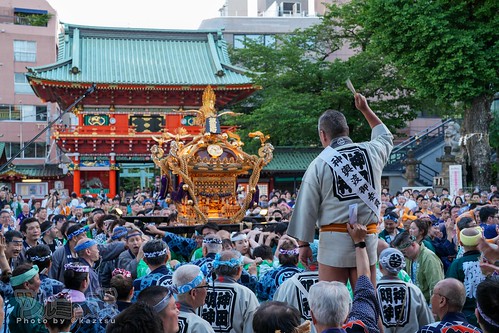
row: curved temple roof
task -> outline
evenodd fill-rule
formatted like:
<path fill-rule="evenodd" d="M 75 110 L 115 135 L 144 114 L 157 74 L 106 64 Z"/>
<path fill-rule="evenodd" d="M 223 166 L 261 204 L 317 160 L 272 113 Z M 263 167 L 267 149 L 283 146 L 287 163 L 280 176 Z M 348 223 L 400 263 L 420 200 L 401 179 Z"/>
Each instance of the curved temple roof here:
<path fill-rule="evenodd" d="M 219 30 L 196 30 L 192 31 L 94 27 L 71 25 L 66 24 L 59 38 L 58 61 L 50 65 L 28 68 L 27 78 L 38 96 L 46 100 L 66 103 L 71 100 L 58 100 L 64 91 L 47 87 L 85 89 L 93 83 L 97 83 L 97 90 L 140 90 L 142 95 L 147 91 L 173 91 L 193 91 L 200 92 L 184 100 L 172 101 L 171 96 L 165 93 L 155 100 L 148 99 L 146 105 L 173 105 L 176 101 L 181 106 L 200 106 L 202 92 L 207 85 L 211 85 L 221 98 L 219 106 L 239 101 L 258 89 L 245 74 L 243 70 L 232 65 L 228 56 L 227 44 Z M 85 100 L 85 104 L 106 104 L 101 98 L 93 103 L 93 99 Z M 108 104 L 119 104 L 118 101 L 110 99 Z M 232 93 L 224 99 L 224 91 Z M 131 98 L 129 93 L 126 98 Z"/>

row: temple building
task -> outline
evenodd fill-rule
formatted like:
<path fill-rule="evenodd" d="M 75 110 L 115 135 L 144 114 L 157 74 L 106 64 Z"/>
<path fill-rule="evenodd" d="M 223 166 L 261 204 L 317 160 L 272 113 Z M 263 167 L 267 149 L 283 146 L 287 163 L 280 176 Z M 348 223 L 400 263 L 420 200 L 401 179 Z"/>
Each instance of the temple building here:
<path fill-rule="evenodd" d="M 71 161 L 68 166 L 74 177 L 65 184 L 66 188 L 79 194 L 103 192 L 113 198 L 118 192 L 120 174 L 126 175 L 131 167 L 153 168 L 150 148 L 157 143 L 152 137 L 163 138 L 172 133 L 194 135 L 199 134 L 202 128 L 194 123 L 196 112 L 202 104 L 202 93 L 210 85 L 216 95 L 215 109 L 222 110 L 252 94 L 257 88 L 245 74 L 243 70 L 232 65 L 228 56 L 227 44 L 219 30 L 180 31 L 79 26 L 66 24 L 59 38 L 57 62 L 44 66 L 28 67 L 27 79 L 36 95 L 44 101 L 57 103 L 63 112 L 68 111 L 53 131 L 57 145 Z M 72 108 L 73 103 L 82 95 L 86 96 Z M 162 148 L 167 152 L 169 148 L 166 143 Z M 181 127 L 186 130 L 177 131 Z"/>

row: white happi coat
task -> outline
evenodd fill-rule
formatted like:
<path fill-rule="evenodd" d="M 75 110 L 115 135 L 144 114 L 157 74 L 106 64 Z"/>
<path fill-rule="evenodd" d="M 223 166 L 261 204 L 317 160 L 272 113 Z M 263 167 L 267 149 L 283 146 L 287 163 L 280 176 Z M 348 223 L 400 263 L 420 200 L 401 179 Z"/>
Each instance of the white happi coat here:
<path fill-rule="evenodd" d="M 381 312 L 381 318 L 385 333 L 412 333 L 417 331 L 420 327 L 428 324 L 434 322 L 433 315 L 427 304 L 424 296 L 420 289 L 415 285 L 411 283 L 407 283 L 396 278 L 395 279 L 383 277 L 377 284 L 377 297 Z"/>
<path fill-rule="evenodd" d="M 317 156 L 308 167 L 301 184 L 294 210 L 287 232 L 291 236 L 303 241 L 310 242 L 314 241 L 315 228 L 331 224 L 342 224 L 349 221 L 349 205 L 358 204 L 357 222 L 365 225 L 378 222 L 376 215 L 359 197 L 331 168 L 325 161 Z M 381 174 L 393 147 L 393 136 L 384 124 L 379 124 L 372 129 L 370 142 L 340 144 L 342 139 L 334 141 L 332 145 L 340 154 L 348 159 L 353 167 L 371 184 L 378 193 L 378 198 L 381 192 Z M 351 141 L 347 137 L 344 142 Z"/>
<path fill-rule="evenodd" d="M 204 320 L 210 323 L 215 332 L 220 333 L 253 333 L 252 323 L 254 314 L 259 304 L 256 295 L 248 288 L 239 284 L 233 279 L 229 277 L 218 277 L 215 283 L 215 288 L 208 289 L 205 305 L 197 311 Z"/>

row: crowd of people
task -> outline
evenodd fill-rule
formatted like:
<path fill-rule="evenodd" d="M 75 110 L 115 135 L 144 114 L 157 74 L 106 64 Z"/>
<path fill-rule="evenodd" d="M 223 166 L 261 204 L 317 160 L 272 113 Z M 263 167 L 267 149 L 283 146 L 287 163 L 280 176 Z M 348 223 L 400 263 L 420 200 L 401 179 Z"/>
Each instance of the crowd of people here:
<path fill-rule="evenodd" d="M 343 332 L 443 332 L 442 328 L 461 327 L 467 332 L 499 332 L 499 279 L 498 220 L 499 195 L 494 185 L 489 192 L 459 193 L 454 199 L 445 189 L 438 195 L 433 189 L 401 191 L 392 196 L 385 188 L 382 193 L 382 214 L 378 224 L 378 253 L 376 284 L 372 283 L 366 247 L 355 248 L 356 277 L 347 283 L 320 281 L 317 269 L 318 239 L 308 244 L 313 254 L 311 259 L 301 260 L 299 240 L 287 235 L 288 220 L 294 211 L 295 194 L 275 190 L 248 210 L 245 221 L 274 223 L 230 233 L 215 223 L 200 224 L 193 235 L 181 235 L 161 230 L 161 224 L 137 225 L 123 220 L 123 215 L 140 216 L 154 215 L 159 210 L 164 218 L 164 225 L 178 225 L 175 206 L 154 200 L 154 192 L 137 192 L 125 206 L 119 197 L 110 199 L 71 195 L 71 200 L 60 198 L 55 190 L 47 200 L 22 203 L 18 216 L 13 213 L 15 197 L 0 192 L 2 232 L 0 238 L 0 292 L 4 304 L 1 308 L 3 330 L 13 332 L 205 332 Z M 364 242 L 368 234 L 367 228 L 359 224 L 348 224 L 348 233 L 356 245 Z M 60 210 L 47 208 L 53 198 Z"/>

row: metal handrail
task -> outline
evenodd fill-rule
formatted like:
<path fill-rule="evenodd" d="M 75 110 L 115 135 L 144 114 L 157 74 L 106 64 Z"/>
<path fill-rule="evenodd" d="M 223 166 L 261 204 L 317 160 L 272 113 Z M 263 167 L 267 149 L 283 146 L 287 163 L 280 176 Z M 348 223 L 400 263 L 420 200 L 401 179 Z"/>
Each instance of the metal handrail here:
<path fill-rule="evenodd" d="M 419 132 L 395 146 L 392 152 L 397 152 L 402 149 L 405 148 L 411 144 L 413 144 L 418 140 L 419 140 L 423 137 L 428 136 L 428 135 L 436 130 L 440 130 L 438 129 L 444 126 L 454 120 L 450 118 L 438 124 Z"/>
<path fill-rule="evenodd" d="M 444 127 L 453 119 L 447 119 L 438 125 L 430 127 L 425 130 L 421 131 L 417 134 L 397 145 L 391 153 L 388 161 L 387 165 L 393 165 L 387 169 L 397 169 L 394 165 L 400 166 L 401 162 L 406 158 L 408 149 L 413 149 L 416 156 L 420 151 L 424 151 L 429 145 L 433 144 L 435 139 L 438 139 L 444 136 Z"/>

